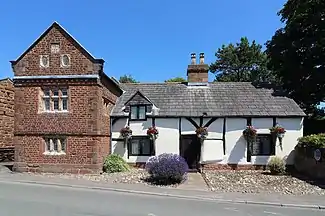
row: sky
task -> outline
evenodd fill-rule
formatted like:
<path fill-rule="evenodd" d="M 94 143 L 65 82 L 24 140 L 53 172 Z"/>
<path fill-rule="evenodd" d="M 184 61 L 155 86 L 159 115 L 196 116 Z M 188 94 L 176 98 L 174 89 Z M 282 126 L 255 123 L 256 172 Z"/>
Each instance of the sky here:
<path fill-rule="evenodd" d="M 130 74 L 137 80 L 143 82 L 162 82 L 167 79 L 179 76 L 185 78 L 187 66 L 190 62 L 190 53 L 205 52 L 205 62 L 209 64 L 215 61 L 215 51 L 224 44 L 235 43 L 239 41 L 241 37 L 247 36 L 249 40 L 255 40 L 262 45 L 272 37 L 275 31 L 282 25 L 277 14 L 286 0 L 202 0 L 198 1 L 190 0 L 120 0 L 116 1 L 110 0 L 57 0 L 53 1 L 27 0 L 3 0 L 0 9 L 0 25 L 2 29 L 0 44 L 1 48 L 0 57 L 0 78 L 13 77 L 13 73 L 9 61 L 17 59 L 55 20 L 68 31 L 75 38 L 93 55 L 97 58 L 103 58 L 105 62 L 104 71 L 109 76 L 119 77 L 125 74 Z M 213 74 L 208 78 L 213 80 Z"/>

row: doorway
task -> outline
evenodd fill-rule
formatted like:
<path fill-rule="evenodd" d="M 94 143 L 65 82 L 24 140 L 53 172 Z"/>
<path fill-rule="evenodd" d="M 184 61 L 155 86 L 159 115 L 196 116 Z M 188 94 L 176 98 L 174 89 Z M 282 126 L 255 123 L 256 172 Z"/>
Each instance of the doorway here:
<path fill-rule="evenodd" d="M 197 171 L 199 168 L 199 164 L 201 149 L 201 144 L 199 139 L 196 134 L 192 134 L 188 135 L 181 135 L 180 150 L 180 154 L 186 161 L 188 165 L 190 170 Z"/>

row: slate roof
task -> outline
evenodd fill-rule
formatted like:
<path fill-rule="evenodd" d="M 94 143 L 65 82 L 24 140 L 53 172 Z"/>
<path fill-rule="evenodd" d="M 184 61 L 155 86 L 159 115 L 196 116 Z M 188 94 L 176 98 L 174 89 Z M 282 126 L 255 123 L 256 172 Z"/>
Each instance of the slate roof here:
<path fill-rule="evenodd" d="M 122 96 L 118 99 L 116 106 L 112 110 L 111 116 L 124 116 L 123 109 L 125 103 L 138 91 L 139 91 L 151 101 L 159 108 L 159 116 L 183 116 L 194 117 L 201 116 L 204 111 L 209 116 L 215 116 L 213 117 L 226 116 L 232 117 L 239 116 L 251 117 L 258 116 L 305 116 L 305 114 L 297 104 L 293 100 L 286 97 L 277 96 L 273 96 L 271 91 L 267 89 L 259 88 L 254 87 L 251 83 L 245 82 L 218 82 L 216 83 L 209 83 L 207 87 L 198 87 L 188 86 L 182 83 L 151 83 L 147 84 L 143 83 L 133 84 L 120 84 L 121 88 L 125 91 Z"/>

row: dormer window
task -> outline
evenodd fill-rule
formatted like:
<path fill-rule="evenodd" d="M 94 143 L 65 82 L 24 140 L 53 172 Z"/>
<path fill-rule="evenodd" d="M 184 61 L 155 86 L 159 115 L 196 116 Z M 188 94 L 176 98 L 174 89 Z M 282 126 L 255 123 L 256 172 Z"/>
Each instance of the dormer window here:
<path fill-rule="evenodd" d="M 129 108 L 131 108 L 130 111 L 131 114 L 130 115 L 131 120 L 145 120 L 146 118 L 146 106 L 144 105 L 133 105 Z"/>

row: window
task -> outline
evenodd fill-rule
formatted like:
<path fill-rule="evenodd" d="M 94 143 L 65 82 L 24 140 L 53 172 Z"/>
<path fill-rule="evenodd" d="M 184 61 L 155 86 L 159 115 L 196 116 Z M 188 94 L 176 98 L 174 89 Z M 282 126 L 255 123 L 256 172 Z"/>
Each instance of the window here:
<path fill-rule="evenodd" d="M 41 55 L 40 58 L 40 67 L 46 68 L 49 67 L 49 56 L 47 55 Z"/>
<path fill-rule="evenodd" d="M 66 139 L 64 138 L 53 137 L 51 138 L 45 138 L 45 150 L 44 154 L 56 155 L 57 154 L 65 154 L 66 150 Z"/>
<path fill-rule="evenodd" d="M 131 120 L 145 120 L 146 118 L 146 106 L 142 105 L 138 105 L 136 106 L 131 106 Z"/>
<path fill-rule="evenodd" d="M 60 51 L 60 44 L 58 43 L 52 43 L 51 46 L 51 53 L 59 53 Z"/>
<path fill-rule="evenodd" d="M 251 155 L 254 156 L 268 156 L 275 155 L 275 144 L 272 138 L 272 135 L 270 134 L 257 134 L 256 141 L 251 147 Z"/>
<path fill-rule="evenodd" d="M 65 55 L 61 55 L 61 67 L 69 67 L 70 65 L 70 56 L 67 54 L 63 54 Z"/>
<path fill-rule="evenodd" d="M 43 89 L 43 111 L 49 112 L 52 111 L 67 111 L 68 109 L 68 93 L 66 88 L 55 88 L 53 89 Z"/>
<path fill-rule="evenodd" d="M 154 146 L 152 140 L 148 139 L 150 138 L 146 136 L 133 136 L 132 139 L 129 140 L 128 155 L 131 156 L 150 156 L 155 155 L 154 150 Z"/>
<path fill-rule="evenodd" d="M 110 115 L 111 107 L 112 104 L 105 98 L 102 99 L 103 105 L 103 115 L 108 116 Z"/>

